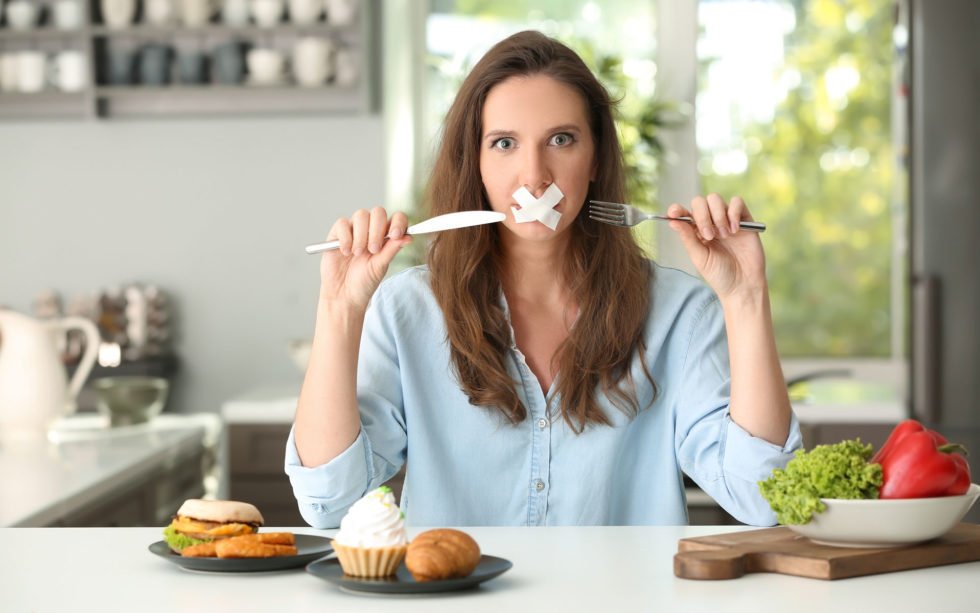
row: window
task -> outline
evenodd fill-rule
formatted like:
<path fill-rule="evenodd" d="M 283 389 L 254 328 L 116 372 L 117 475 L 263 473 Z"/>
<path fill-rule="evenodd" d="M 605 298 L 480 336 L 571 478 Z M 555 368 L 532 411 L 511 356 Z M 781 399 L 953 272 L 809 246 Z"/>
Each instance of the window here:
<path fill-rule="evenodd" d="M 777 337 L 782 357 L 889 357 L 901 351 L 901 336 L 893 336 L 893 318 L 902 317 L 901 300 L 893 306 L 893 268 L 902 262 L 894 253 L 896 217 L 904 214 L 904 196 L 896 192 L 895 148 L 891 126 L 893 13 L 891 0 L 766 0 L 713 0 L 700 2 L 697 50 L 699 66 L 696 125 L 698 168 L 705 191 L 743 195 L 756 217 L 769 223 L 766 252 Z"/>
<path fill-rule="evenodd" d="M 604 2 L 528 0 L 494 2 L 434 0 L 420 23 L 425 32 L 425 51 L 429 59 L 416 124 L 423 158 L 434 150 L 441 120 L 463 76 L 484 51 L 501 38 L 520 29 L 539 29 L 566 42 L 589 60 L 595 70 L 609 57 L 617 67 L 600 75 L 615 95 L 623 98 L 620 130 L 633 173 L 643 184 L 660 187 L 664 204 L 710 191 L 743 195 L 756 217 L 770 225 L 765 239 L 777 338 L 783 358 L 810 358 L 807 368 L 825 361 L 871 369 L 855 374 L 898 382 L 904 362 L 905 311 L 905 176 L 899 157 L 905 150 L 895 76 L 902 40 L 896 33 L 892 0 L 665 0 Z M 638 116 L 660 97 L 678 104 L 692 103 L 696 110 L 676 133 L 663 132 L 668 150 L 661 155 L 654 143 L 638 138 Z M 631 198 L 658 207 L 658 197 L 632 185 Z M 664 241 L 660 260 L 678 266 L 683 258 Z M 645 224 L 646 233 L 664 233 L 663 227 Z"/>

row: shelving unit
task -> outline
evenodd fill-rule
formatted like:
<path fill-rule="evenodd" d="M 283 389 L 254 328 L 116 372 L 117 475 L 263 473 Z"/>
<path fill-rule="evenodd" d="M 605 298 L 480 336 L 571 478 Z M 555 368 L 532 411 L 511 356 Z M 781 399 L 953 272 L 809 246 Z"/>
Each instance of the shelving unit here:
<path fill-rule="evenodd" d="M 44 91 L 36 93 L 0 91 L 0 120 L 40 118 L 93 119 L 150 116 L 273 114 L 293 113 L 316 114 L 365 114 L 377 111 L 378 51 L 377 0 L 362 0 L 353 24 L 338 27 L 323 20 L 313 24 L 298 24 L 285 21 L 270 27 L 254 25 L 230 26 L 220 22 L 220 13 L 208 25 L 189 27 L 177 24 L 164 26 L 144 24 L 138 20 L 127 28 L 109 28 L 101 22 L 98 0 L 85 1 L 86 17 L 81 27 L 73 30 L 59 30 L 45 23 L 29 31 L 17 31 L 0 24 L 0 54 L 25 50 L 38 50 L 50 55 L 66 49 L 80 50 L 86 55 L 89 73 L 88 86 L 79 92 L 62 92 L 48 85 Z M 208 55 L 219 44 L 233 40 L 241 42 L 247 48 L 254 45 L 274 47 L 287 55 L 292 43 L 304 36 L 324 37 L 354 53 L 358 77 L 351 85 L 342 86 L 329 81 L 318 87 L 301 87 L 288 79 L 273 85 L 203 83 L 199 85 L 183 84 L 176 77 L 176 52 L 171 55 L 171 77 L 168 85 L 110 85 L 106 76 L 110 46 L 121 42 L 138 49 L 144 44 L 161 43 L 175 50 L 182 44 L 192 46 Z"/>

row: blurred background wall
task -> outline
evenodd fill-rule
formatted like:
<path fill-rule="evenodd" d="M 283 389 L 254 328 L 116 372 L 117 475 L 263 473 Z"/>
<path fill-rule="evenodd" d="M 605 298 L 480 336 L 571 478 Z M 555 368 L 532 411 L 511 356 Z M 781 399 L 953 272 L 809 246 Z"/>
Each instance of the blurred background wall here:
<path fill-rule="evenodd" d="M 64 298 L 130 282 L 155 283 L 169 294 L 175 308 L 175 350 L 181 362 L 168 410 L 179 412 L 217 411 L 224 400 L 260 382 L 300 386 L 301 376 L 286 352 L 287 340 L 311 336 L 318 281 L 318 258 L 305 255 L 303 245 L 323 239 L 338 215 L 381 203 L 385 192 L 382 118 L 374 116 L 281 118 L 251 117 L 200 120 L 0 122 L 0 302 L 25 313 L 30 311 L 32 297 L 47 289 L 59 290 Z"/>

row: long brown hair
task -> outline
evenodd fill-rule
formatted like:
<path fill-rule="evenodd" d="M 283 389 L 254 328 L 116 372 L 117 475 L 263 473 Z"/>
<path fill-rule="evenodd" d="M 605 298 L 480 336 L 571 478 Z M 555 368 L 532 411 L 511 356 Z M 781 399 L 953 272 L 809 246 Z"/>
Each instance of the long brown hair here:
<path fill-rule="evenodd" d="M 578 320 L 556 353 L 559 410 L 566 423 L 579 434 L 590 424 L 612 424 L 595 401 L 597 385 L 628 416 L 640 411 L 630 370 L 633 356 L 639 355 L 646 377 L 653 381 L 643 361 L 643 331 L 650 307 L 651 270 L 630 232 L 588 219 L 585 206 L 571 226 L 568 251 L 562 276 L 579 308 Z M 547 75 L 579 92 L 585 102 L 594 144 L 596 177 L 589 187 L 588 198 L 622 202 L 626 194 L 623 165 L 609 94 L 575 52 L 559 42 L 534 31 L 522 31 L 498 43 L 483 56 L 464 81 L 445 120 L 443 135 L 426 194 L 432 215 L 464 210 L 491 210 L 479 169 L 483 106 L 492 87 L 513 76 Z M 501 302 L 501 252 L 497 224 L 437 234 L 430 246 L 427 258 L 433 291 L 445 317 L 453 365 L 462 387 L 472 404 L 498 410 L 512 423 L 522 422 L 528 416 L 505 365 L 512 341 L 511 330 Z"/>

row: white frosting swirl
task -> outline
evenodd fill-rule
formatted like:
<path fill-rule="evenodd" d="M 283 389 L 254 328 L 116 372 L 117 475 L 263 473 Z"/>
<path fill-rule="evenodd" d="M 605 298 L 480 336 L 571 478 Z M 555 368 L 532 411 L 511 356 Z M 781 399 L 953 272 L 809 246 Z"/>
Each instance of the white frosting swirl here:
<path fill-rule="evenodd" d="M 351 547 L 373 548 L 405 545 L 407 541 L 403 516 L 390 489 L 384 486 L 370 492 L 353 504 L 341 521 L 340 529 L 334 538 L 339 544 Z"/>

